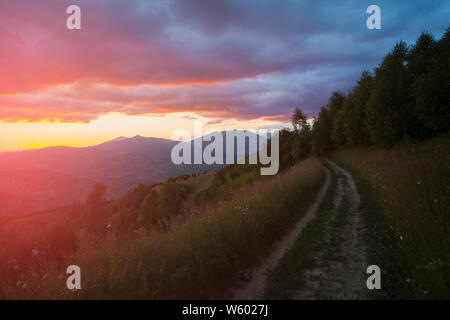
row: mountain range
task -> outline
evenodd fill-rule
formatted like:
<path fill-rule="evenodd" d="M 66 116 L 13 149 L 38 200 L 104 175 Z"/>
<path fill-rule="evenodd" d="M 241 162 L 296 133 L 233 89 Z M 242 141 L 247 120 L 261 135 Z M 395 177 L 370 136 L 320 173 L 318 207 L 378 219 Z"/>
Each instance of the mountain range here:
<path fill-rule="evenodd" d="M 163 181 L 168 178 L 186 174 L 209 172 L 219 169 L 224 165 L 188 164 L 176 165 L 171 162 L 171 150 L 180 141 L 138 136 L 130 138 L 122 137 L 94 146 L 77 148 L 73 147 L 51 147 L 40 149 L 12 152 L 0 152 L 0 216 L 20 215 L 54 208 L 84 201 L 95 183 L 103 183 L 107 188 L 106 196 L 110 199 L 119 198 L 141 183 L 148 184 Z M 248 148 L 247 143 L 245 154 L 235 154 L 235 159 L 248 155 Z M 210 142 L 203 142 L 203 148 Z M 225 141 L 226 133 L 222 132 Z"/>

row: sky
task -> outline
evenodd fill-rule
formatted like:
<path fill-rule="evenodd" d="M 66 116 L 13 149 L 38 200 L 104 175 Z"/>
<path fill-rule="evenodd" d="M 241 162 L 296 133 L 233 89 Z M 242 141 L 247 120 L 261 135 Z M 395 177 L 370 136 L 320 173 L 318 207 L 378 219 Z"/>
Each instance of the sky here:
<path fill-rule="evenodd" d="M 422 31 L 430 31 L 438 40 L 449 26 L 450 2 L 437 0 L 382 1 L 346 0 L 333 1 L 271 0 L 88 0 L 84 1 L 36 0 L 0 0 L 0 152 L 57 145 L 80 146 L 92 145 L 121 136 L 139 135 L 169 138 L 174 129 L 183 128 L 193 131 L 193 119 L 203 120 L 205 129 L 251 129 L 286 126 L 295 107 L 300 107 L 310 117 L 315 116 L 334 90 L 346 92 L 352 88 L 363 70 L 373 70 L 398 39 L 412 44 Z M 381 7 L 381 30 L 369 30 L 366 26 L 366 8 L 373 3 Z M 66 8 L 74 3 L 81 8 L 81 30 L 68 30 Z"/>

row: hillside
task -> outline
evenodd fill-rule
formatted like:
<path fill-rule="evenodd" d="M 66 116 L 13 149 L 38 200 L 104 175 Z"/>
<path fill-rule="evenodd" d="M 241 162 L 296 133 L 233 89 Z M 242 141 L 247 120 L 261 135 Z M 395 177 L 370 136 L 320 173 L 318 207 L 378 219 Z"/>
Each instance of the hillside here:
<path fill-rule="evenodd" d="M 385 255 L 386 249 L 380 248 L 376 241 L 381 238 L 369 234 L 373 254 L 379 253 L 377 258 L 388 266 L 387 273 L 394 283 L 392 289 L 405 297 L 402 287 L 412 296 L 421 299 L 449 299 L 450 287 L 450 204 L 450 134 L 446 133 L 432 139 L 416 142 L 405 142 L 390 148 L 382 148 L 378 147 L 346 149 L 336 153 L 333 158 L 341 165 L 353 172 L 365 194 L 368 220 L 371 224 L 378 225 L 377 234 L 385 235 L 384 246 L 396 248 L 395 254 L 389 257 Z"/>
<path fill-rule="evenodd" d="M 22 169 L 20 170 L 14 170 L 0 171 L 0 215 L 6 215 L 25 214 L 76 203 L 83 201 L 94 183 L 94 182 L 88 179 L 78 178 L 70 175 L 47 170 L 31 169 Z"/>
<path fill-rule="evenodd" d="M 139 186 L 117 201 L 104 202 L 101 198 L 91 197 L 82 209 L 70 208 L 75 214 L 58 212 L 22 219 L 12 220 L 0 227 L 1 234 L 7 237 L 0 237 L 0 258 L 6 264 L 0 264 L 0 280 L 5 284 L 0 290 L 0 297 L 5 297 L 24 294 L 50 297 L 59 295 L 58 284 L 58 279 L 53 272 L 59 273 L 60 264 L 49 266 L 56 261 L 63 261 L 66 256 L 86 268 L 86 274 L 97 274 L 99 278 L 93 277 L 85 287 L 97 297 L 133 297 L 149 298 L 223 297 L 231 284 L 239 280 L 237 273 L 251 265 L 270 250 L 272 243 L 297 219 L 305 213 L 308 204 L 312 201 L 324 178 L 323 167 L 317 159 L 310 159 L 276 177 L 259 177 L 254 181 L 247 179 L 255 171 L 252 166 L 230 166 L 223 169 L 222 173 L 204 174 L 197 177 L 181 176 L 177 179 L 157 186 Z M 18 266 L 30 288 L 25 292 L 17 291 L 10 279 L 4 278 L 12 264 Z M 23 273 L 37 261 L 41 261 L 47 276 L 44 284 L 40 278 L 33 279 Z M 109 283 L 105 277 L 112 276 L 128 284 L 125 288 L 120 285 L 103 291 L 96 283 Z M 144 259 L 141 268 L 132 262 L 125 270 L 119 261 L 130 255 Z M 193 196 L 209 189 L 215 200 L 201 197 L 194 201 Z M 131 280 L 132 274 L 148 279 L 144 282 Z M 34 281 L 47 289 L 35 291 Z M 105 247 L 110 253 L 110 258 L 103 260 Z M 33 256 L 33 250 L 37 250 L 43 255 Z M 219 180 L 222 187 L 218 189 L 214 188 Z M 96 268 L 101 268 L 102 272 L 98 273 Z M 220 190 L 229 190 L 225 194 Z M 152 285 L 146 286 L 148 280 Z"/>
<path fill-rule="evenodd" d="M 161 298 L 212 298 L 231 297 L 236 287 L 245 291 L 248 280 L 254 279 L 265 286 L 265 298 L 333 298 L 446 298 L 448 285 L 449 253 L 448 181 L 449 137 L 445 134 L 427 141 L 405 142 L 392 147 L 351 148 L 339 151 L 331 157 L 339 166 L 325 162 L 334 177 L 314 219 L 301 222 L 324 180 L 324 168 L 317 159 L 308 159 L 274 177 L 255 176 L 257 166 L 228 166 L 216 172 L 193 177 L 184 175 L 157 185 L 139 186 L 120 199 L 106 202 L 88 202 L 82 207 L 66 208 L 22 219 L 12 220 L 1 226 L 0 255 L 3 261 L 14 261 L 26 272 L 27 264 L 38 260 L 29 253 L 35 250 L 46 254 L 39 258 L 51 275 L 46 282 L 21 272 L 23 279 L 46 290 L 18 292 L 7 285 L 3 291 L 3 296 L 56 297 L 61 291 L 57 276 L 60 270 L 51 263 L 61 260 L 61 255 L 79 263 L 90 274 L 96 275 L 84 280 L 87 290 L 72 297 Z M 368 262 L 382 266 L 383 286 L 381 292 L 367 292 L 363 273 Z M 306 225 L 302 233 L 290 241 L 275 261 L 271 261 L 278 242 L 291 232 L 298 223 Z M 267 280 L 254 269 L 267 263 L 272 269 Z M 115 283 L 106 288 L 100 283 Z M 254 298 L 259 296 L 248 295 L 242 298 Z"/>
<path fill-rule="evenodd" d="M 132 138 L 120 138 L 96 146 L 83 148 L 55 147 L 25 151 L 0 153 L 0 200 L 0 215 L 13 215 L 54 208 L 63 205 L 83 202 L 95 183 L 103 183 L 107 188 L 107 198 L 114 199 L 122 196 L 141 183 L 148 184 L 160 181 L 183 174 L 210 172 L 222 167 L 224 165 L 176 165 L 171 162 L 171 149 L 179 142 L 163 139 L 136 136 Z"/>
<path fill-rule="evenodd" d="M 82 148 L 62 147 L 56 147 L 16 152 L 8 152 L 0 153 L 0 201 L 0 215 L 10 215 L 25 214 L 36 211 L 49 209 L 64 205 L 79 203 L 85 200 L 92 187 L 96 183 L 103 183 L 107 188 L 107 199 L 115 199 L 124 195 L 139 184 L 149 184 L 163 181 L 170 177 L 174 177 L 184 174 L 211 172 L 223 167 L 223 165 L 188 164 L 176 165 L 172 163 L 171 156 L 172 148 L 179 142 L 165 139 L 136 136 L 131 138 L 122 137 L 95 146 Z M 247 138 L 245 151 L 239 153 L 235 144 L 235 160 L 246 157 L 249 151 Z M 222 132 L 224 143 L 226 143 L 226 131 Z M 203 141 L 203 149 L 211 142 Z M 226 151 L 224 147 L 224 163 L 226 158 Z M 194 144 L 195 140 L 186 143 Z"/>

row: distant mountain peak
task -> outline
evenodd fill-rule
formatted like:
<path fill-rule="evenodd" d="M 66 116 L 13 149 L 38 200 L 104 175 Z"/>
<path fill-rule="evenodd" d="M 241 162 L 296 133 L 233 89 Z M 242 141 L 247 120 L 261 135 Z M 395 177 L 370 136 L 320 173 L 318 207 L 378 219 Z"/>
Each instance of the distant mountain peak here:
<path fill-rule="evenodd" d="M 128 137 L 122 136 L 120 137 L 118 137 L 114 139 L 109 141 L 110 142 L 114 142 L 121 141 L 129 139 Z"/>

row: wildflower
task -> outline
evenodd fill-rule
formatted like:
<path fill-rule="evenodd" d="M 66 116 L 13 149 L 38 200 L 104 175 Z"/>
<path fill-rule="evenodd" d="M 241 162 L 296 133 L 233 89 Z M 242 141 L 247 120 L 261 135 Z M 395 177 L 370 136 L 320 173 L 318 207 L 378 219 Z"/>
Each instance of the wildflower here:
<path fill-rule="evenodd" d="M 428 291 L 424 291 L 424 294 L 427 295 L 428 293 Z"/>
<path fill-rule="evenodd" d="M 417 181 L 417 185 L 420 185 L 421 184 L 420 181 Z"/>
<path fill-rule="evenodd" d="M 433 203 L 434 201 L 434 203 L 438 203 L 438 199 L 434 199 Z"/>
<path fill-rule="evenodd" d="M 410 283 L 411 281 L 408 277 L 406 280 L 407 283 Z"/>
<path fill-rule="evenodd" d="M 400 240 L 403 240 L 403 236 L 401 234 L 400 236 Z"/>

